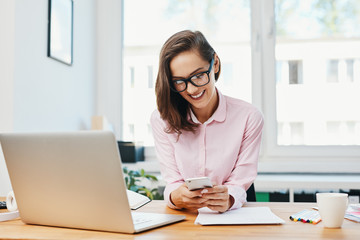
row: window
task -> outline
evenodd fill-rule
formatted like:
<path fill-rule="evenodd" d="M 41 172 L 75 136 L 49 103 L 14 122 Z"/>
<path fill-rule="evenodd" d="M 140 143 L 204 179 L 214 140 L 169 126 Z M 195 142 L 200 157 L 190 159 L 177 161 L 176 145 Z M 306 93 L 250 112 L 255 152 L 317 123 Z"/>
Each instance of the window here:
<path fill-rule="evenodd" d="M 265 124 L 259 170 L 266 172 L 360 172 L 360 112 L 357 105 L 360 101 L 360 52 L 356 50 L 360 48 L 360 2 L 356 0 L 336 0 L 332 1 L 316 0 L 303 1 L 299 0 L 223 0 L 216 1 L 160 0 L 155 3 L 144 0 L 124 0 L 123 99 L 123 140 L 143 141 L 148 147 L 153 145 L 149 119 L 152 111 L 156 108 L 154 88 L 158 66 L 158 58 L 160 49 L 165 40 L 174 33 L 184 29 L 199 30 L 203 32 L 218 53 L 222 61 L 222 74 L 216 86 L 225 94 L 251 102 L 260 108 L 264 114 Z"/>
<path fill-rule="evenodd" d="M 327 82 L 330 83 L 335 83 L 339 82 L 338 73 L 338 68 L 339 62 L 338 60 L 334 60 L 332 59 L 327 61 Z"/>
<path fill-rule="evenodd" d="M 285 138 L 281 138 L 282 142 L 277 141 L 279 145 L 357 145 L 356 141 L 350 141 L 351 131 L 342 131 L 338 138 L 329 141 L 325 130 L 326 122 L 355 122 L 360 121 L 358 114 L 353 110 L 357 108 L 358 102 L 349 99 L 357 99 L 358 93 L 349 89 L 354 88 L 360 90 L 359 85 L 353 85 L 354 59 L 360 56 L 360 51 L 354 51 L 354 47 L 360 50 L 360 41 L 356 38 L 360 36 L 360 31 L 356 29 L 356 23 L 360 21 L 353 9 L 359 9 L 360 5 L 358 1 L 329 1 L 313 0 L 309 1 L 289 0 L 275 0 L 276 35 L 276 44 L 275 57 L 277 61 L 281 61 L 281 70 L 277 72 L 281 78 L 286 77 L 287 85 L 279 84 L 285 81 L 277 81 L 276 96 L 278 100 L 276 109 L 278 123 L 289 122 L 299 122 L 303 127 L 302 131 L 290 131 L 289 142 L 284 142 Z M 300 137 L 304 141 L 294 141 L 292 139 Z M 353 41 L 351 46 L 349 41 Z"/>
<path fill-rule="evenodd" d="M 155 86 L 154 78 L 153 74 L 154 76 L 153 70 L 153 66 L 148 66 L 148 88 L 154 88 Z"/>
<path fill-rule="evenodd" d="M 280 84 L 301 84 L 303 83 L 302 72 L 303 72 L 302 65 L 302 61 L 300 60 L 289 60 L 291 61 L 278 60 L 276 64 L 276 71 L 277 83 Z"/>

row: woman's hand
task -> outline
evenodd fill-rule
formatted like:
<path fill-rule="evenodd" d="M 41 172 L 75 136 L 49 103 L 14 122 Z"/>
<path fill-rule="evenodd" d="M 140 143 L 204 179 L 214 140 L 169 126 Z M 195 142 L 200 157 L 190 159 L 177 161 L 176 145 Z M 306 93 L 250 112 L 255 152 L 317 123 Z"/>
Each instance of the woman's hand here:
<path fill-rule="evenodd" d="M 189 191 L 185 183 L 177 189 L 172 192 L 170 196 L 170 199 L 174 205 L 181 208 L 194 209 L 198 209 L 203 207 L 207 207 L 215 211 L 221 212 L 225 212 L 233 205 L 234 201 L 233 197 L 228 194 L 228 190 L 226 186 L 220 185 L 215 186 L 211 188 L 200 189 L 193 191 Z"/>
<path fill-rule="evenodd" d="M 202 190 L 202 197 L 203 199 L 207 199 L 205 203 L 208 208 L 212 210 L 220 212 L 224 212 L 231 208 L 234 202 L 234 200 L 232 196 L 228 194 L 228 189 L 226 186 L 222 185 L 217 185 L 212 188 L 207 188 Z"/>
<path fill-rule="evenodd" d="M 176 206 L 182 208 L 193 209 L 197 209 L 208 206 L 205 202 L 209 199 L 206 198 L 202 198 L 203 195 L 204 194 L 200 193 L 206 189 L 201 189 L 193 191 L 190 191 L 187 187 L 185 183 L 184 184 L 172 192 L 171 191 L 170 198 L 171 202 Z"/>

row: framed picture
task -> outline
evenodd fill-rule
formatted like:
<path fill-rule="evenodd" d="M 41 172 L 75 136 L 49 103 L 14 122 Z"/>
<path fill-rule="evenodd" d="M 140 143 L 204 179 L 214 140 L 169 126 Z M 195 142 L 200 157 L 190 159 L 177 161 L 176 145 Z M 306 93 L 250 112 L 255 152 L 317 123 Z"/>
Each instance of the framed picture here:
<path fill-rule="evenodd" d="M 52 58 L 56 60 L 71 66 L 73 62 L 73 0 L 49 0 L 48 21 L 48 57 Z"/>

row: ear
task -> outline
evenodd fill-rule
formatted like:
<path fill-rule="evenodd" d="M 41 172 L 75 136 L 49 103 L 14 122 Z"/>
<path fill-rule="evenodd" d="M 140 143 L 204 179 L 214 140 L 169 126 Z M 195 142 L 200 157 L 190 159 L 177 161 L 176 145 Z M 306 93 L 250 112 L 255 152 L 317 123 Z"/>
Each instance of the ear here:
<path fill-rule="evenodd" d="M 220 60 L 217 54 L 215 52 L 214 57 L 214 67 L 213 65 L 214 69 L 214 73 L 218 73 L 220 69 Z"/>

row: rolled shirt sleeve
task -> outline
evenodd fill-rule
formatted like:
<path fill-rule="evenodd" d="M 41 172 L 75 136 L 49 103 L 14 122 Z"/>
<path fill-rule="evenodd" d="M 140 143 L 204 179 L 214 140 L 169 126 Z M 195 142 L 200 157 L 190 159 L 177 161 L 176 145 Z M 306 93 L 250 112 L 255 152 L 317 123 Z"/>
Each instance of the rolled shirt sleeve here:
<path fill-rule="evenodd" d="M 174 151 L 174 147 L 171 143 L 168 134 L 164 131 L 166 130 L 166 126 L 165 122 L 161 119 L 158 111 L 154 111 L 152 115 L 150 120 L 152 128 L 157 156 L 160 164 L 160 170 L 163 177 L 167 183 L 165 187 L 164 194 L 164 199 L 168 204 L 169 207 L 176 209 L 178 208 L 170 201 L 170 193 L 175 190 L 182 185 L 184 181 L 179 171 L 175 160 Z"/>
<path fill-rule="evenodd" d="M 246 191 L 251 185 L 254 182 L 257 175 L 258 161 L 259 154 L 261 142 L 262 131 L 264 122 L 262 114 L 258 111 L 254 111 L 254 113 L 249 116 L 247 123 L 246 130 L 244 134 L 242 143 L 236 164 L 236 165 L 230 176 L 224 185 L 228 186 L 228 190 L 229 194 L 233 196 L 235 201 L 231 209 L 240 208 L 246 201 Z"/>

